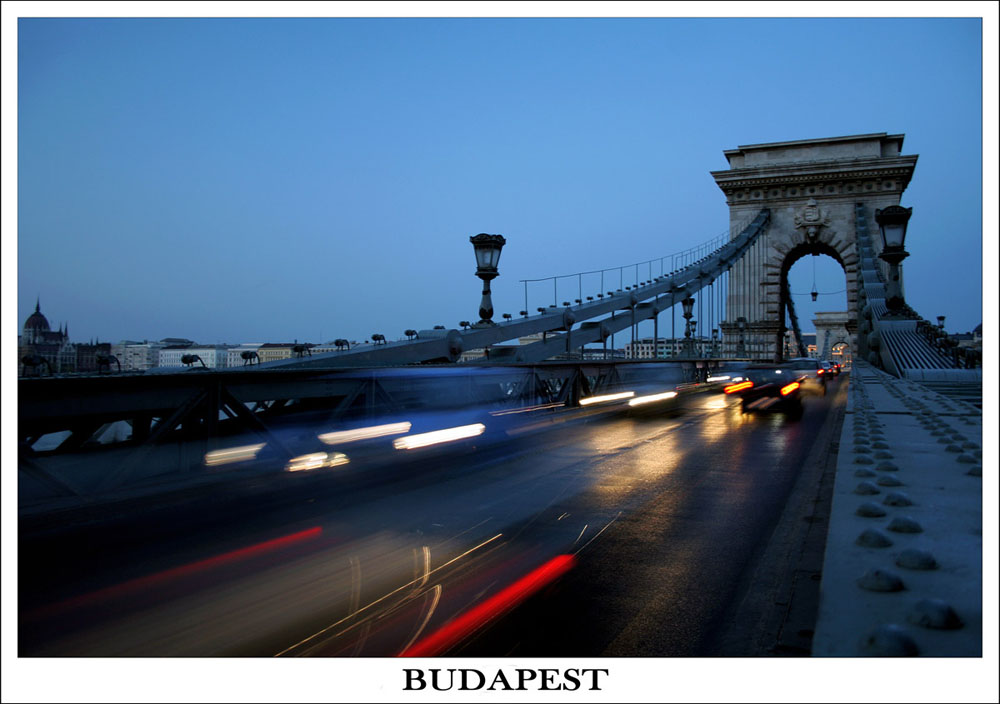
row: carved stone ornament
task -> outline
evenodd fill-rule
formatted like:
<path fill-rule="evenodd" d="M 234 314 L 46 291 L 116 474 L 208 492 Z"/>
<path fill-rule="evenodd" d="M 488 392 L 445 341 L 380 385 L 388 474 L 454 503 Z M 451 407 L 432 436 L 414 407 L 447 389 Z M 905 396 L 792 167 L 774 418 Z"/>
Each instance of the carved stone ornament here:
<path fill-rule="evenodd" d="M 809 199 L 806 205 L 799 210 L 794 219 L 795 228 L 803 230 L 809 242 L 815 242 L 822 227 L 829 227 L 830 221 L 828 210 L 819 207 L 815 199 Z"/>

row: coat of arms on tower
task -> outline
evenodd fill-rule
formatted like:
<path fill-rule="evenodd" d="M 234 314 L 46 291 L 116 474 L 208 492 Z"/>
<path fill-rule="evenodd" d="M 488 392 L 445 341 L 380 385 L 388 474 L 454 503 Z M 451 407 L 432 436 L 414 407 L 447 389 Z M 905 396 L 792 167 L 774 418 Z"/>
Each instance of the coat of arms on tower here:
<path fill-rule="evenodd" d="M 829 227 L 830 219 L 828 211 L 819 207 L 816 200 L 811 198 L 803 208 L 795 215 L 794 222 L 796 228 L 805 231 L 806 238 L 810 242 L 815 242 L 821 227 Z"/>

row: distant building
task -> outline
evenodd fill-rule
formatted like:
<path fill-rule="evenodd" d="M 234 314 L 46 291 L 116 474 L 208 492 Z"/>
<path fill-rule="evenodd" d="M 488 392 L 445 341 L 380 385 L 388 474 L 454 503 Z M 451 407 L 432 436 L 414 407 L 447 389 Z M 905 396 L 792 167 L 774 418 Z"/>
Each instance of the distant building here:
<path fill-rule="evenodd" d="M 266 343 L 260 346 L 257 351 L 260 363 L 292 358 L 298 356 L 310 356 L 315 345 L 310 343 L 294 343 Z M 302 347 L 302 352 L 296 351 L 295 347 Z"/>
<path fill-rule="evenodd" d="M 19 366 L 19 375 L 51 374 L 77 371 L 76 348 L 69 342 L 68 326 L 57 331 L 52 331 L 47 318 L 40 312 L 40 301 L 36 301 L 36 310 L 25 320 L 20 341 L 18 354 Z"/>
<path fill-rule="evenodd" d="M 75 371 L 80 372 L 94 372 L 101 371 L 102 367 L 98 362 L 98 358 L 102 357 L 106 360 L 110 360 L 111 352 L 111 344 L 92 341 L 89 343 L 78 343 L 74 345 L 76 353 Z M 103 369 L 110 371 L 117 371 L 118 365 L 111 361 L 111 368 L 103 367 Z"/>
<path fill-rule="evenodd" d="M 685 338 L 663 338 L 655 339 L 651 337 L 638 339 L 625 345 L 624 350 L 624 358 L 629 359 L 667 359 L 690 356 Z M 714 347 L 712 339 L 703 337 L 694 337 L 689 340 L 694 355 L 703 357 L 712 356 L 713 350 L 721 350 L 721 343 L 717 342 Z"/>
<path fill-rule="evenodd" d="M 112 346 L 112 354 L 118 359 L 123 371 L 144 371 L 159 366 L 159 352 L 166 346 L 163 342 L 137 341 L 123 341 L 116 345 Z"/>
<path fill-rule="evenodd" d="M 981 323 L 971 332 L 954 334 L 949 337 L 957 343 L 959 348 L 982 349 L 982 325 Z"/>
<path fill-rule="evenodd" d="M 228 368 L 241 367 L 251 363 L 256 364 L 258 359 L 247 360 L 243 358 L 243 353 L 252 352 L 255 356 L 258 350 L 263 343 L 241 343 L 240 345 L 234 346 L 229 346 L 227 349 L 225 366 Z"/>
<path fill-rule="evenodd" d="M 811 333 L 802 333 L 800 337 L 802 343 L 806 348 L 808 357 L 818 358 L 817 333 L 813 332 Z M 790 332 L 790 336 L 791 352 L 789 356 L 794 358 L 800 356 L 796 340 L 794 334 Z"/>
<path fill-rule="evenodd" d="M 180 367 L 184 366 L 182 360 L 183 356 L 187 355 L 192 344 L 166 344 L 158 351 L 158 361 L 157 366 L 162 367 Z"/>
<path fill-rule="evenodd" d="M 193 355 L 198 356 L 207 368 L 225 368 L 227 359 L 227 348 L 219 346 L 170 345 L 162 348 L 159 352 L 159 367 L 185 367 L 183 360 L 184 356 Z M 200 362 L 195 362 L 196 366 L 201 366 Z"/>

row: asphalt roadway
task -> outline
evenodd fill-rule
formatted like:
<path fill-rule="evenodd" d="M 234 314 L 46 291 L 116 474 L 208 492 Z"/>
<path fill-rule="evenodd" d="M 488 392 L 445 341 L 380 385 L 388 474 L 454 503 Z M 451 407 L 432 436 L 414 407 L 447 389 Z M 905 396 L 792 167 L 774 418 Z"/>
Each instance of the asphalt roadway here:
<path fill-rule="evenodd" d="M 790 422 L 782 416 L 742 416 L 736 408 L 687 417 L 682 424 L 686 437 L 702 438 L 702 442 L 684 443 L 685 450 L 672 469 L 641 488 L 642 500 L 581 554 L 575 569 L 545 594 L 534 598 L 506 619 L 451 653 L 458 656 L 581 657 L 620 657 L 808 656 L 816 614 L 831 494 L 847 388 L 846 375 L 829 385 L 826 397 L 808 396 L 802 421 Z M 617 459 L 624 463 L 655 462 L 665 447 L 648 440 Z"/>
<path fill-rule="evenodd" d="M 797 584 L 803 565 L 822 557 L 821 486 L 843 411 L 845 381 L 834 381 L 825 397 L 807 397 L 803 418 L 793 421 L 781 415 L 745 415 L 723 394 L 698 395 L 683 411 L 636 414 L 605 410 L 508 427 L 502 438 L 471 440 L 424 453 L 372 453 L 368 463 L 322 477 L 299 477 L 275 491 L 265 486 L 81 518 L 53 526 L 23 526 L 19 542 L 19 655 L 144 656 L 337 655 L 572 656 L 681 656 L 806 654 L 816 598 Z M 781 649 L 790 627 L 804 642 Z"/>

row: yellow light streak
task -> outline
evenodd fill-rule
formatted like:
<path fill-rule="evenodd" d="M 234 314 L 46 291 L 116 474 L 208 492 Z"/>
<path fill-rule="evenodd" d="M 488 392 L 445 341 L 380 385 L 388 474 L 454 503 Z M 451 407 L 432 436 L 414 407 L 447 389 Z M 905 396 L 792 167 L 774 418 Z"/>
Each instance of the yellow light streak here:
<path fill-rule="evenodd" d="M 301 471 L 305 471 L 327 467 L 333 467 L 343 465 L 349 463 L 349 458 L 342 453 L 336 452 L 327 453 L 325 452 L 318 452 L 304 455 L 293 458 L 287 462 L 285 469 L 290 472 Z"/>
<path fill-rule="evenodd" d="M 265 445 L 265 443 L 254 444 L 211 451 L 205 455 L 204 461 L 207 466 L 213 466 L 249 460 L 255 458 L 259 452 Z"/>

